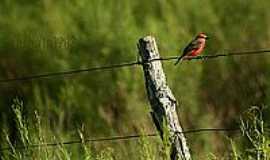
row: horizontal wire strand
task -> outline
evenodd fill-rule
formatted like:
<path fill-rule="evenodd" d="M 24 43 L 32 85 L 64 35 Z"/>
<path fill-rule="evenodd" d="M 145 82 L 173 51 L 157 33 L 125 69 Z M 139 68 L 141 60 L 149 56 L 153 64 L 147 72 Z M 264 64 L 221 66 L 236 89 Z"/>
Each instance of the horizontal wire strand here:
<path fill-rule="evenodd" d="M 142 62 L 138 61 L 128 62 L 117 64 L 110 65 L 106 66 L 95 67 L 83 69 L 74 70 L 58 72 L 39 74 L 35 75 L 23 76 L 18 78 L 14 78 L 4 79 L 0 80 L 0 83 L 6 83 L 24 81 L 39 79 L 56 77 L 59 76 L 64 76 L 89 72 L 99 71 L 104 70 L 109 70 L 119 68 L 129 67 L 137 65 L 140 65 L 144 63 L 148 63 L 154 61 L 168 61 L 177 59 L 180 56 L 173 56 L 171 57 L 167 57 L 155 59 L 153 59 L 148 62 Z M 195 60 L 193 59 L 200 60 L 206 60 L 220 57 L 233 56 L 250 55 L 254 55 L 270 53 L 270 50 L 266 49 L 268 50 L 256 50 L 252 51 L 230 52 L 226 54 L 207 55 L 194 57 L 188 57 L 183 60 Z"/>
<path fill-rule="evenodd" d="M 137 65 L 140 63 L 136 62 L 131 62 L 129 63 L 115 64 L 108 66 L 95 67 L 83 69 L 73 70 L 68 71 L 58 72 L 43 74 L 34 75 L 17 78 L 5 79 L 0 80 L 0 83 L 5 83 L 19 81 L 24 81 L 36 79 L 46 78 L 59 76 L 63 76 L 88 72 L 103 70 L 107 70 L 112 69 L 125 67 L 130 66 Z"/>
<path fill-rule="evenodd" d="M 141 137 L 155 137 L 159 135 L 160 134 L 154 133 L 150 133 L 152 134 L 145 134 L 147 135 L 141 134 L 122 136 L 118 136 L 101 138 L 93 139 L 86 139 L 85 138 L 84 143 L 95 142 L 115 141 L 129 140 L 136 139 L 137 139 Z M 72 141 L 66 141 L 64 142 L 50 143 L 34 144 L 26 146 L 19 146 L 13 148 L 15 149 L 25 149 L 30 148 L 47 147 L 51 147 L 61 145 L 81 144 L 84 142 L 81 140 L 74 140 Z M 231 132 L 240 131 L 240 128 L 202 128 L 200 129 L 193 129 L 180 132 L 178 133 L 188 134 L 206 132 Z M 1 148 L 0 151 L 1 152 L 9 150 L 12 150 L 12 147 L 4 147 L 6 148 Z"/>

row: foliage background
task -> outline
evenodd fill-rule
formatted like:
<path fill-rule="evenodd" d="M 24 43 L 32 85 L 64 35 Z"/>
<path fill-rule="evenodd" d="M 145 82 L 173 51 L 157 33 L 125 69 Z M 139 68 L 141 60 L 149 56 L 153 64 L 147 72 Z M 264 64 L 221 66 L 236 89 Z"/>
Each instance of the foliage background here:
<path fill-rule="evenodd" d="M 270 14 L 269 10 L 270 2 L 266 0 L 229 0 L 225 1 L 205 0 L 158 0 L 138 1 L 126 0 L 113 0 L 109 1 L 101 0 L 60 1 L 44 0 L 37 1 L 31 0 L 23 2 L 16 0 L 2 0 L 0 7 L 0 73 L 1 79 L 21 77 L 27 75 L 55 72 L 101 65 L 106 65 L 136 60 L 137 56 L 136 42 L 143 36 L 150 34 L 157 38 L 161 56 L 167 56 L 178 55 L 180 51 L 195 34 L 202 31 L 208 33 L 210 38 L 205 54 L 213 54 L 229 51 L 255 50 L 270 47 Z M 0 84 L 0 123 L 2 139 L 0 146 L 5 147 L 4 129 L 10 135 L 12 143 L 19 144 L 18 133 L 15 123 L 15 116 L 11 107 L 14 98 L 19 97 L 24 103 L 22 113 L 29 126 L 30 131 L 35 122 L 34 110 L 38 112 L 41 118 L 41 129 L 45 136 L 45 141 L 53 140 L 54 136 L 62 140 L 78 138 L 77 129 L 84 125 L 84 132 L 86 137 L 97 137 L 135 133 L 142 131 L 155 132 L 149 113 L 149 106 L 145 93 L 143 74 L 140 67 L 129 68 L 109 71 L 88 73 L 75 76 L 37 80 L 25 82 Z M 241 112 L 254 105 L 266 107 L 269 103 L 269 70 L 270 62 L 267 54 L 263 56 L 248 56 L 224 58 L 206 61 L 194 61 L 186 62 L 176 68 L 172 62 L 164 63 L 164 67 L 170 87 L 180 103 L 178 110 L 184 129 L 215 127 L 233 127 L 238 126 L 237 121 Z M 214 134 L 210 136 L 206 134 L 186 135 L 193 154 L 198 159 L 205 158 L 211 153 L 221 157 L 229 153 L 227 136 L 237 137 L 237 135 Z M 137 151 L 135 146 L 139 146 L 137 142 L 121 142 L 106 144 L 97 144 L 93 146 L 95 152 L 99 152 L 105 146 L 111 146 L 118 159 L 124 159 L 128 156 L 132 159 L 136 159 Z M 77 147 L 71 147 L 70 152 L 75 157 L 80 157 Z M 34 128 L 31 132 L 37 132 Z"/>

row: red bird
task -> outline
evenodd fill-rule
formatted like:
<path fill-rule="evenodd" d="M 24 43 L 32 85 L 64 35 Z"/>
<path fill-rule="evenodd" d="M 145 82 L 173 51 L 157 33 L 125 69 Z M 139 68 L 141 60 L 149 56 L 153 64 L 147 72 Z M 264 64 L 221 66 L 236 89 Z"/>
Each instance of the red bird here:
<path fill-rule="evenodd" d="M 203 50 L 205 46 L 206 42 L 206 41 L 208 38 L 208 36 L 204 33 L 199 33 L 194 40 L 191 41 L 185 48 L 182 55 L 178 58 L 175 64 L 176 65 L 183 60 L 184 57 L 189 56 L 191 57 L 195 56 L 194 57 L 200 54 Z"/>

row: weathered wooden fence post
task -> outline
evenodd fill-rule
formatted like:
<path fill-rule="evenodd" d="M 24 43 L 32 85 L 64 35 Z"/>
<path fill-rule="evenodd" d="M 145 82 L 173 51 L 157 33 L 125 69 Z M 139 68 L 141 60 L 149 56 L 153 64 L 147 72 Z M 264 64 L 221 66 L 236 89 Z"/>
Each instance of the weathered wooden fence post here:
<path fill-rule="evenodd" d="M 140 56 L 141 56 L 144 73 L 145 79 L 145 83 L 149 101 L 150 101 L 152 112 L 151 111 L 152 118 L 163 140 L 164 136 L 164 128 L 168 129 L 168 137 L 171 145 L 170 148 L 171 152 L 170 155 L 172 160 L 190 160 L 191 158 L 188 146 L 180 125 L 177 114 L 176 109 L 177 102 L 166 82 L 166 78 L 164 73 L 162 67 L 161 61 L 155 60 L 160 58 L 157 46 L 154 38 L 150 36 L 139 39 L 138 47 Z"/>

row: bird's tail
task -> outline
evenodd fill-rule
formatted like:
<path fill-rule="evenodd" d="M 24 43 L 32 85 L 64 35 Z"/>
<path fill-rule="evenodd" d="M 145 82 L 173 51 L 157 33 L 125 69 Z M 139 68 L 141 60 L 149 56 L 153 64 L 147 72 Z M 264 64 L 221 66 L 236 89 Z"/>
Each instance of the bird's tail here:
<path fill-rule="evenodd" d="M 174 65 L 178 65 L 177 64 L 182 62 L 184 56 L 180 56 L 174 64 Z"/>

